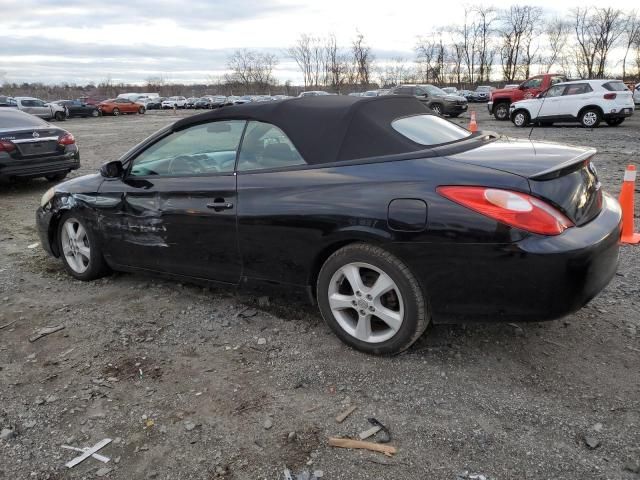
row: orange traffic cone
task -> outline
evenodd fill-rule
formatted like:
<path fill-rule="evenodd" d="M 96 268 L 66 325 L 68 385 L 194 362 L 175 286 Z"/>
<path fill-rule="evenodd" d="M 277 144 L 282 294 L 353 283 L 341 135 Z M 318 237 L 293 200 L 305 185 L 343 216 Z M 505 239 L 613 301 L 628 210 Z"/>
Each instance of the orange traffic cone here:
<path fill-rule="evenodd" d="M 620 194 L 619 199 L 622 209 L 622 227 L 621 242 L 628 244 L 636 244 L 640 243 L 640 233 L 634 233 L 634 194 L 636 175 L 636 167 L 633 165 L 628 165 L 625 171 L 623 185 Z"/>
<path fill-rule="evenodd" d="M 475 110 L 470 112 L 470 117 L 469 130 L 473 133 L 477 132 L 478 131 L 478 127 L 476 119 L 476 114 Z"/>

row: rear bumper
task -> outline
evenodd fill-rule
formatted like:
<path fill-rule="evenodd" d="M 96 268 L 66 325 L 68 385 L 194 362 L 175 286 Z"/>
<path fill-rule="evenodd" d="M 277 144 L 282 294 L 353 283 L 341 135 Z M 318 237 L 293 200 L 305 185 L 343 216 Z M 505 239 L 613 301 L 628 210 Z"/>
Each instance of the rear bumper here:
<path fill-rule="evenodd" d="M 634 114 L 634 109 L 632 108 L 627 108 L 629 107 L 620 110 L 620 111 L 613 113 L 605 113 L 604 115 L 604 119 L 608 119 L 625 118 L 630 117 Z"/>
<path fill-rule="evenodd" d="M 61 155 L 46 157 L 42 157 L 25 160 L 16 160 L 11 158 L 0 161 L 0 180 L 5 180 L 13 178 L 33 178 L 78 169 L 80 165 L 79 153 L 77 151 Z"/>
<path fill-rule="evenodd" d="M 570 228 L 560 235 L 551 237 L 532 235 L 512 244 L 394 244 L 395 252 L 408 263 L 423 285 L 430 303 L 433 320 L 437 323 L 477 321 L 539 321 L 560 318 L 580 309 L 604 289 L 616 272 L 618 260 L 621 214 L 617 201 L 605 194 L 603 210 L 594 220 L 580 227 Z"/>

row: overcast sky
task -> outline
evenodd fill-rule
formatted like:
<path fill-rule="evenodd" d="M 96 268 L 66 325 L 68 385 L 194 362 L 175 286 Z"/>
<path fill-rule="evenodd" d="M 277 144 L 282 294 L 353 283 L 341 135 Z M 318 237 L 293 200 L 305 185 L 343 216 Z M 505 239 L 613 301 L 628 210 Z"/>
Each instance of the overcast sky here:
<path fill-rule="evenodd" d="M 302 32 L 323 36 L 333 31 L 340 44 L 347 46 L 358 30 L 363 34 L 378 60 L 400 56 L 412 61 L 417 37 L 428 33 L 437 27 L 460 22 L 465 4 L 473 6 L 476 2 L 422 0 L 394 2 L 339 0 L 109 0 L 102 2 L 91 0 L 0 0 L 0 77 L 7 81 L 41 81 L 46 83 L 69 82 L 81 84 L 100 81 L 109 76 L 115 81 L 143 83 L 146 78 L 161 75 L 168 80 L 191 83 L 207 81 L 211 76 L 224 74 L 227 56 L 237 48 L 264 49 L 278 54 L 280 61 L 276 74 L 278 80 L 299 82 L 302 78 L 284 52 Z M 585 6 L 581 0 L 537 0 L 528 2 L 496 0 L 481 3 L 502 8 L 517 3 L 541 6 L 552 15 L 564 16 L 573 6 Z M 629 9 L 629 0 L 605 0 L 597 5 Z"/>

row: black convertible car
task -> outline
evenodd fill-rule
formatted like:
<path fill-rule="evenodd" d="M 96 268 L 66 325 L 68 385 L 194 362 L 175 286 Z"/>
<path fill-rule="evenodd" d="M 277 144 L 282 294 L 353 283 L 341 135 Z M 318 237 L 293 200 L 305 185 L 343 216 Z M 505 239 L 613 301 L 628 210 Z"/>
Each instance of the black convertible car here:
<path fill-rule="evenodd" d="M 617 201 L 603 192 L 591 161 L 595 150 L 505 138 L 482 132 L 474 134 L 434 114 L 414 98 L 406 96 L 359 97 L 324 96 L 225 107 L 177 121 L 128 151 L 121 159 L 104 164 L 99 174 L 85 176 L 60 184 L 45 194 L 36 216 L 43 247 L 53 255 L 62 257 L 66 270 L 77 279 L 92 280 L 110 269 L 159 273 L 181 279 L 239 285 L 258 282 L 305 288 L 317 303 L 326 322 L 344 342 L 368 353 L 395 353 L 407 348 L 423 333 L 429 323 L 480 320 L 541 320 L 558 318 L 580 308 L 604 288 L 616 271 L 621 214 Z"/>

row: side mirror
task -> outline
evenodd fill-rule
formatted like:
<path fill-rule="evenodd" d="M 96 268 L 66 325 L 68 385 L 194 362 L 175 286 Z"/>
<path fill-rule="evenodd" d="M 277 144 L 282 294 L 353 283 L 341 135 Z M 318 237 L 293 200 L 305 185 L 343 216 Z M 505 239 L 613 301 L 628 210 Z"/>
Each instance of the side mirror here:
<path fill-rule="evenodd" d="M 122 176 L 124 169 L 122 162 L 119 160 L 115 160 L 103 164 L 100 168 L 100 173 L 103 177 L 108 178 L 117 178 Z"/>

